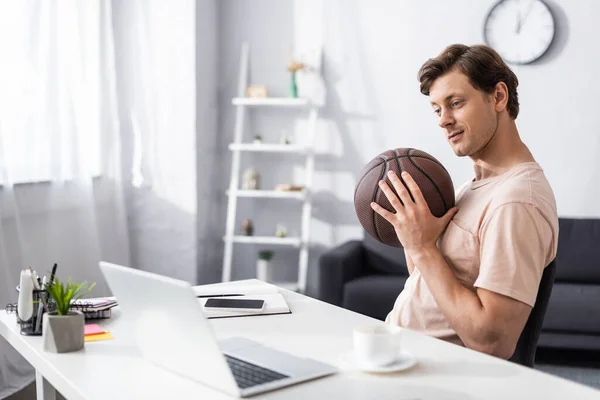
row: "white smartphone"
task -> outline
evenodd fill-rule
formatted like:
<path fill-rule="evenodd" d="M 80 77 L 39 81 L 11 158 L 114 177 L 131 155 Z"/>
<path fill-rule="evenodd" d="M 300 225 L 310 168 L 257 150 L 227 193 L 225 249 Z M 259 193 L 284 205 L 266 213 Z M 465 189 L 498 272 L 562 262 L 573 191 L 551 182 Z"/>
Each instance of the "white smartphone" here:
<path fill-rule="evenodd" d="M 263 311 L 265 303 L 264 300 L 256 299 L 242 299 L 220 298 L 208 298 L 203 307 L 208 310 L 236 311 L 245 312 L 249 311 L 258 312 Z"/>

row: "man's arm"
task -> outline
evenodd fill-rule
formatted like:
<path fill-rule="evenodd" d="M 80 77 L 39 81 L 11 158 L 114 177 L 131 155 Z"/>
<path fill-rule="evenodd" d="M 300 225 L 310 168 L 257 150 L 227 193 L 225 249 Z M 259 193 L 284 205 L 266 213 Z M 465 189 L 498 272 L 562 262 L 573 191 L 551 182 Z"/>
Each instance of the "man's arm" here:
<path fill-rule="evenodd" d="M 531 311 L 531 306 L 506 296 L 480 288 L 475 292 L 468 289 L 459 282 L 437 247 L 432 247 L 417 252 L 406 257 L 411 257 L 422 275 L 436 302 L 466 347 L 505 359 L 510 358 L 513 354 L 520 335 L 526 323 Z"/>
<path fill-rule="evenodd" d="M 421 273 L 437 304 L 466 346 L 490 354 L 509 359 L 512 355 L 532 308 L 527 301 L 535 301 L 535 295 L 531 298 L 533 286 L 538 285 L 541 272 L 536 267 L 544 257 L 545 244 L 551 241 L 552 233 L 546 221 L 541 222 L 529 213 L 535 211 L 516 203 L 501 209 L 506 213 L 503 218 L 497 218 L 494 225 L 487 224 L 482 231 L 481 242 L 490 244 L 490 250 L 482 252 L 480 275 L 474 285 L 480 288 L 475 290 L 468 289 L 460 283 L 436 246 L 437 239 L 458 210 L 454 207 L 439 219 L 432 215 L 418 185 L 406 172 L 401 173 L 407 186 L 390 170 L 388 176 L 397 194 L 393 192 L 385 181 L 380 181 L 379 185 L 394 209 L 395 213 L 387 210 L 373 202 L 371 208 L 393 225 L 399 240 L 407 253 Z M 501 235 L 502 232 L 514 229 L 515 221 L 519 221 L 520 231 L 528 232 L 522 228 L 530 222 L 538 242 L 534 244 L 519 239 L 518 235 Z M 515 291 L 503 286 L 497 278 L 513 282 L 517 278 L 522 290 Z M 509 298 L 501 293 L 512 294 Z"/>
<path fill-rule="evenodd" d="M 412 275 L 412 274 L 414 270 L 414 263 L 411 258 L 405 250 L 405 255 L 406 263 L 409 274 L 409 276 Z"/>

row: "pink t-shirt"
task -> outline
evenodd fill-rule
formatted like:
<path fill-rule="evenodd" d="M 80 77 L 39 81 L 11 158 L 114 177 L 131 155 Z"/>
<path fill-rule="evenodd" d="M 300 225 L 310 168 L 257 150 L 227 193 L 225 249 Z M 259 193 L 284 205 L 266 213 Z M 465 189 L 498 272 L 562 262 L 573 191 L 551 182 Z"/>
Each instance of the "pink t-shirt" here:
<path fill-rule="evenodd" d="M 464 286 L 474 291 L 481 288 L 510 297 L 533 307 L 544 268 L 555 258 L 557 249 L 558 219 L 554 195 L 541 167 L 535 162 L 521 163 L 502 175 L 478 181 L 467 182 L 458 192 L 456 204 L 459 210 L 438 241 L 438 247 L 457 278 Z M 417 267 L 416 266 L 396 301 L 393 309 L 386 318 L 387 322 L 462 345 L 461 341 L 436 303 Z"/>

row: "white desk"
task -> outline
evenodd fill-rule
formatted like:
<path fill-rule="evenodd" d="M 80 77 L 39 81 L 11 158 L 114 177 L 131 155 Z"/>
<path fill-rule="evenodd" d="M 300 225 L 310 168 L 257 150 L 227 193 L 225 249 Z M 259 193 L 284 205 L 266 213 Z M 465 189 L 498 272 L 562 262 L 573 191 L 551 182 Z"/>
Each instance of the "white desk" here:
<path fill-rule="evenodd" d="M 473 399 L 600 399 L 600 392 L 593 389 L 434 339 L 406 330 L 403 335 L 404 348 L 418 358 L 418 364 L 410 370 L 387 375 L 368 374 L 355 371 L 344 371 L 332 376 L 271 392 L 254 398 L 285 399 L 458 399 L 462 400 Z M 54 397 L 54 388 L 70 399 L 221 399 L 231 397 L 146 363 L 141 357 L 128 333 L 124 331 L 119 309 L 113 309 L 113 317 L 99 324 L 114 334 L 115 340 L 86 343 L 84 350 L 75 353 L 53 354 L 42 351 L 42 337 L 27 337 L 20 335 L 13 315 L 0 312 L 0 332 L 38 371 L 38 390 L 45 390 L 46 399 Z M 308 356 L 324 362 L 337 365 L 341 354 L 352 349 L 352 328 L 377 321 L 376 320 L 291 292 L 282 290 L 294 314 L 211 320 L 219 339 L 234 336 L 244 336 L 300 356 Z M 248 280 L 247 285 L 262 285 L 260 281 Z"/>

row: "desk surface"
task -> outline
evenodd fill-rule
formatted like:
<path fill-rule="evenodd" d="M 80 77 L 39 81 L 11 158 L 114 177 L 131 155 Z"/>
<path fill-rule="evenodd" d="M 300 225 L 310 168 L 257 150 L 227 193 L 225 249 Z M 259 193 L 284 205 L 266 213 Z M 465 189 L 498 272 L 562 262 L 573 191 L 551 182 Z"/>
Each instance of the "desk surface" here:
<path fill-rule="evenodd" d="M 417 358 L 418 364 L 409 370 L 391 374 L 370 374 L 349 370 L 342 370 L 336 375 L 282 389 L 252 398 L 311 399 L 332 398 L 355 399 L 502 399 L 599 399 L 600 392 L 582 385 L 523 367 L 413 332 L 406 329 L 403 333 L 403 348 Z M 19 334 L 14 315 L 0 311 L 0 333 L 59 391 L 69 399 L 179 399 L 198 398 L 225 399 L 231 397 L 145 362 L 123 326 L 120 311 L 115 307 L 112 319 L 102 321 L 100 325 L 111 332 L 116 339 L 109 341 L 86 343 L 83 351 L 58 355 L 42 351 L 42 337 L 25 337 Z M 341 355 L 352 349 L 352 328 L 376 322 L 376 320 L 282 289 L 293 314 L 210 320 L 219 339 L 235 336 L 245 336 L 296 355 L 309 357 L 338 366 Z M 260 281 L 248 280 L 247 285 L 264 285 Z"/>

